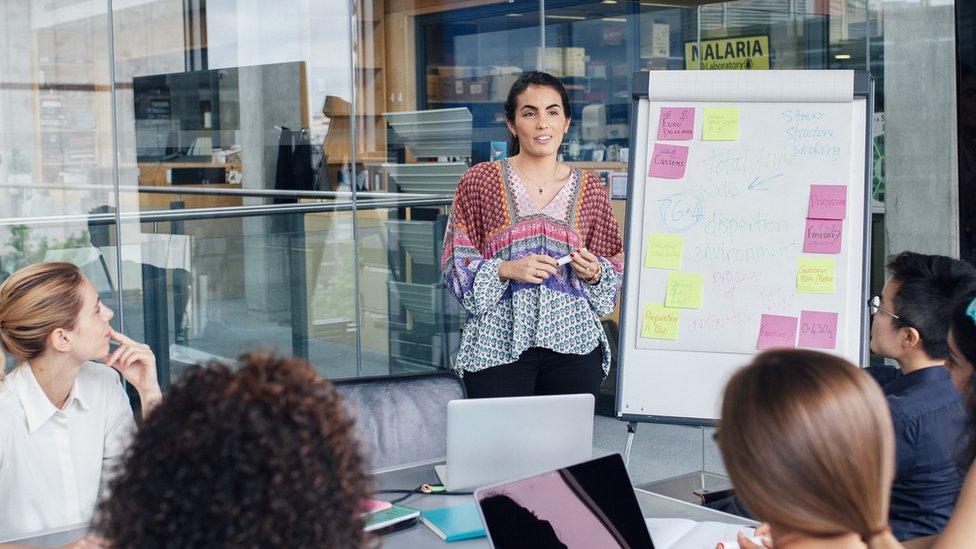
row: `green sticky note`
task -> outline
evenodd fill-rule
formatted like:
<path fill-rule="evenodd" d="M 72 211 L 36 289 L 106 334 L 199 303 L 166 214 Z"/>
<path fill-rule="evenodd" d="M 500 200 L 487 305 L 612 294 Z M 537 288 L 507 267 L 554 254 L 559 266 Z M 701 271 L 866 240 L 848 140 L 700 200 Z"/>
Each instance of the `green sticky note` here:
<path fill-rule="evenodd" d="M 641 337 L 649 339 L 676 340 L 678 336 L 679 319 L 678 310 L 669 308 L 658 304 L 645 304 L 643 319 L 641 330 Z"/>
<path fill-rule="evenodd" d="M 797 270 L 797 276 L 796 285 L 798 293 L 813 294 L 835 294 L 836 263 L 834 259 L 822 259 L 800 258 Z"/>
<path fill-rule="evenodd" d="M 738 107 L 709 107 L 703 109 L 703 141 L 735 141 L 739 140 L 739 124 L 740 116 Z"/>
<path fill-rule="evenodd" d="M 677 308 L 700 309 L 702 304 L 703 275 L 694 273 L 679 273 L 675 272 L 669 274 L 667 285 L 667 289 L 665 303 L 666 307 Z"/>
<path fill-rule="evenodd" d="M 683 249 L 683 236 L 664 233 L 652 233 L 649 235 L 645 263 L 645 268 L 656 268 L 674 270 L 680 269 Z"/>

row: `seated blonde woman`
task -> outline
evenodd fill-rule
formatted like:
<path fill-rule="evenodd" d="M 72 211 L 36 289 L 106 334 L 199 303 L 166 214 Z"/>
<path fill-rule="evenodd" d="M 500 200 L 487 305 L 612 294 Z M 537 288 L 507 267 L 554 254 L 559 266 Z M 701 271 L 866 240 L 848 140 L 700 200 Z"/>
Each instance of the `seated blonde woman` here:
<path fill-rule="evenodd" d="M 779 350 L 759 354 L 750 365 L 733 375 L 725 390 L 717 439 L 733 486 L 748 510 L 770 526 L 767 546 L 779 549 L 878 549 L 902 547 L 891 533 L 887 520 L 891 486 L 894 473 L 894 448 L 892 423 L 884 397 L 878 385 L 865 373 L 841 358 L 813 351 Z M 746 538 L 739 538 L 740 547 L 755 548 Z"/>
<path fill-rule="evenodd" d="M 0 367 L 6 362 L 4 352 L 14 357 L 17 363 L 0 384 L 0 532 L 0 539 L 12 539 L 28 533 L 91 521 L 101 487 L 127 446 L 134 427 L 133 414 L 118 373 L 138 390 L 144 415 L 161 399 L 154 356 L 150 349 L 113 330 L 109 323 L 115 313 L 100 301 L 97 291 L 72 263 L 41 263 L 19 270 L 0 285 Z M 110 341 L 120 345 L 110 354 Z"/>

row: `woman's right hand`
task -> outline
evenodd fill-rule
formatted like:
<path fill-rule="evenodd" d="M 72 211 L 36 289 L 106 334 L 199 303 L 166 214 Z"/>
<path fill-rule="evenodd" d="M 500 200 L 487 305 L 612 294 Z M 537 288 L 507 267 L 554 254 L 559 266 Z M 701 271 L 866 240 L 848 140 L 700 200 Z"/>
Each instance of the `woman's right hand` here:
<path fill-rule="evenodd" d="M 539 254 L 533 254 L 517 260 L 505 261 L 500 264 L 498 272 L 500 279 L 535 284 L 539 284 L 551 276 L 556 274 L 558 265 L 557 260 L 547 255 Z"/>

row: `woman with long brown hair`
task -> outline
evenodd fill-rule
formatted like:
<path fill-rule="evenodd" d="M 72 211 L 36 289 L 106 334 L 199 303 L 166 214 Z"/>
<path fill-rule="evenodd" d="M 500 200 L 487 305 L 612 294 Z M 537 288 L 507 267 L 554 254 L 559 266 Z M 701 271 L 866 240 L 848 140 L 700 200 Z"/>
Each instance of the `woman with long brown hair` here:
<path fill-rule="evenodd" d="M 717 439 L 730 477 L 737 494 L 751 513 L 770 526 L 771 545 L 778 549 L 849 548 L 887 549 L 901 547 L 888 526 L 888 509 L 894 470 L 894 447 L 892 423 L 883 393 L 869 375 L 841 358 L 819 352 L 802 350 L 777 350 L 759 354 L 750 365 L 734 374 L 726 387 Z M 741 547 L 757 547 L 746 539 L 740 538 Z"/>
<path fill-rule="evenodd" d="M 14 369 L 0 382 L 0 491 L 3 508 L 0 514 L 0 538 L 9 538 L 50 528 L 88 522 L 92 517 L 102 482 L 109 477 L 129 441 L 134 425 L 133 412 L 116 370 L 139 392 L 144 415 L 161 399 L 152 350 L 111 329 L 112 310 L 103 304 L 91 283 L 70 262 L 39 263 L 19 270 L 0 285 L 0 378 L 7 353 L 17 360 Z M 116 350 L 110 353 L 111 340 L 120 344 Z"/>
<path fill-rule="evenodd" d="M 454 367 L 463 378 L 469 397 L 501 397 L 543 394 L 586 393 L 597 395 L 610 365 L 610 347 L 599 318 L 613 312 L 623 273 L 623 244 L 605 187 L 597 176 L 558 161 L 559 147 L 570 126 L 572 111 L 566 89 L 558 79 L 544 72 L 532 71 L 522 74 L 511 87 L 504 107 L 512 154 L 501 161 L 480 163 L 467 171 L 458 183 L 441 261 L 446 285 L 468 313 Z"/>

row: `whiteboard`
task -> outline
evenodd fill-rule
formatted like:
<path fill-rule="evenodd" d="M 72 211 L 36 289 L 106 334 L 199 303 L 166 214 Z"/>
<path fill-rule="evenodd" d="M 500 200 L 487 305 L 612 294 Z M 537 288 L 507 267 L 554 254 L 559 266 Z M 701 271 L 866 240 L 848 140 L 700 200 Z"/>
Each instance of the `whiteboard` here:
<path fill-rule="evenodd" d="M 635 83 L 647 78 L 646 88 L 636 91 L 625 232 L 626 264 L 622 298 L 617 414 L 620 419 L 708 425 L 718 418 L 722 390 L 730 375 L 759 351 L 761 324 L 765 334 L 784 336 L 779 342 L 763 340 L 766 345 L 807 347 L 837 354 L 859 365 L 866 356 L 868 263 L 865 244 L 870 242 L 870 164 L 866 158 L 873 98 L 869 76 L 848 71 L 654 71 L 635 75 Z M 679 112 L 673 109 L 694 109 L 692 138 L 668 141 L 659 135 L 662 112 L 671 123 Z M 704 137 L 721 126 L 717 108 L 738 116 L 738 135 Z M 847 203 L 819 199 L 817 205 L 834 204 L 831 210 L 810 210 L 811 198 L 838 186 Z M 789 332 L 773 330 L 773 316 L 793 318 L 796 334 L 788 345 Z M 830 242 L 805 235 L 824 236 L 823 227 L 836 229 Z M 820 268 L 819 278 L 797 277 L 813 266 Z M 669 242 L 671 253 L 662 255 L 661 241 Z M 809 221 L 808 216 L 844 218 Z"/>

